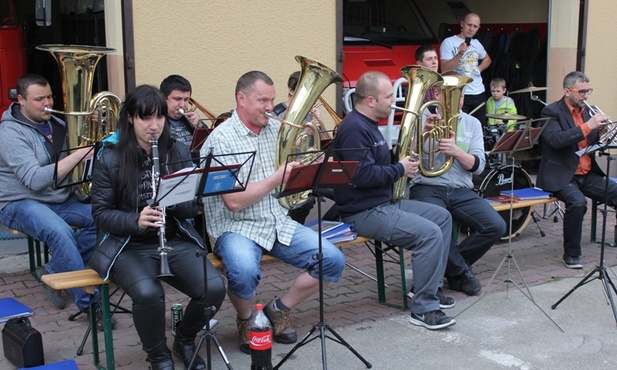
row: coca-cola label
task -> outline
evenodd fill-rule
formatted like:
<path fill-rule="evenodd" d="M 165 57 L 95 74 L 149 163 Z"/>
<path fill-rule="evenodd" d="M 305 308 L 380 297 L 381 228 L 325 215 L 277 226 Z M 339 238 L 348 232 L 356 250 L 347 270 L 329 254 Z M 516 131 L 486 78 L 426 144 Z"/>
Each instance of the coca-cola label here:
<path fill-rule="evenodd" d="M 249 333 L 250 349 L 259 351 L 260 350 L 266 350 L 272 348 L 272 333 L 270 329 L 266 331 L 250 331 Z"/>

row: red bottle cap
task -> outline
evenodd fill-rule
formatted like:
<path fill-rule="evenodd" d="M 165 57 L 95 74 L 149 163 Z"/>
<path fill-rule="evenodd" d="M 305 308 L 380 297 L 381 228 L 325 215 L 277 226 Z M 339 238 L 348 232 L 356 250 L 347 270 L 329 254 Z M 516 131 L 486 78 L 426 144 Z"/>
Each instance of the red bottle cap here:
<path fill-rule="evenodd" d="M 255 307 L 256 307 L 256 310 L 262 310 L 263 308 L 263 304 L 258 303 Z"/>

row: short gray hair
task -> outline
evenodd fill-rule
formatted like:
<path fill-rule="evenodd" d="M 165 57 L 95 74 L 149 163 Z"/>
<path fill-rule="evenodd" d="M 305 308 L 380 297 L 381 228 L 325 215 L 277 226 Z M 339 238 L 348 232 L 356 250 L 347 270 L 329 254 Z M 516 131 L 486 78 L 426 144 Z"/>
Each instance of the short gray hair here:
<path fill-rule="evenodd" d="M 563 84 L 563 88 L 571 88 L 575 86 L 578 82 L 588 83 L 590 80 L 588 76 L 582 72 L 578 71 L 574 71 L 569 73 L 564 77 Z"/>

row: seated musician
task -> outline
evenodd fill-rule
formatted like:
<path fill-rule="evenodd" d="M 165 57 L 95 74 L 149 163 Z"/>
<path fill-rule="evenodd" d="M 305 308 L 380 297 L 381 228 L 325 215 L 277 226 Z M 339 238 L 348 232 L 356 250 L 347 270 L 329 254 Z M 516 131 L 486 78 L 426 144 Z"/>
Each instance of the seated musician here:
<path fill-rule="evenodd" d="M 189 81 L 185 78 L 179 75 L 170 75 L 163 80 L 160 85 L 160 89 L 166 99 L 168 110 L 168 116 L 171 133 L 174 138 L 182 142 L 188 147 L 190 146 L 194 129 L 200 127 L 206 127 L 196 111 L 188 111 L 188 108 L 192 92 L 192 87 Z"/>
<path fill-rule="evenodd" d="M 303 270 L 281 297 L 272 299 L 263 309 L 272 324 L 274 340 L 280 343 L 293 343 L 297 341 L 297 335 L 291 319 L 290 310 L 317 292 L 319 287 L 318 259 L 313 258 L 318 251 L 318 233 L 292 220 L 276 198 L 276 189 L 295 163 L 285 164 L 277 168 L 275 164 L 277 137 L 281 123 L 264 115 L 272 110 L 275 97 L 274 83 L 264 72 L 250 71 L 241 76 L 237 82 L 235 93 L 237 107 L 232 116 L 211 133 L 201 151 L 202 156 L 206 155 L 208 148 L 213 148 L 213 155 L 241 153 L 249 151 L 256 151 L 255 163 L 245 191 L 207 197 L 205 209 L 210 237 L 216 238 L 214 251 L 221 259 L 225 267 L 228 284 L 228 295 L 236 311 L 241 352 L 249 353 L 249 322 L 253 315 L 251 305 L 258 285 L 261 279 L 260 262 L 262 255 L 268 254 Z M 323 257 L 323 278 L 325 283 L 338 282 L 345 264 L 345 258 L 341 251 L 322 237 Z M 221 157 L 225 164 L 241 163 L 243 159 L 233 156 Z"/>
<path fill-rule="evenodd" d="M 451 244 L 448 256 L 448 261 L 445 273 L 450 289 L 463 292 L 468 295 L 476 295 L 482 287 L 473 274 L 471 266 L 487 252 L 506 232 L 506 223 L 494 209 L 473 190 L 472 176 L 481 174 L 484 169 L 485 161 L 482 126 L 476 118 L 461 111 L 458 117 L 456 133 L 452 132 L 452 137 L 439 140 L 435 161 L 437 169 L 445 161 L 446 157 L 454 157 L 452 168 L 438 176 L 428 177 L 420 173 L 411 180 L 410 198 L 438 205 L 447 209 L 455 221 L 471 230 L 470 235 L 457 245 Z M 424 131 L 434 128 L 434 121 L 429 119 L 424 122 Z M 463 105 L 464 95 L 461 94 L 459 108 Z M 425 154 L 422 160 L 426 162 L 429 156 Z M 440 124 L 445 124 L 441 118 Z"/>
<path fill-rule="evenodd" d="M 335 188 L 335 200 L 344 222 L 352 224 L 358 235 L 393 244 L 413 251 L 412 266 L 414 273 L 415 294 L 411 307 L 410 323 L 433 330 L 455 325 L 455 320 L 441 311 L 439 295 L 444 294 L 439 289 L 446 265 L 452 226 L 450 214 L 443 208 L 424 202 L 393 198 L 393 186 L 400 178 L 413 178 L 418 170 L 418 162 L 414 162 L 407 155 L 395 163 L 394 157 L 378 127 L 378 121 L 388 116 L 394 100 L 393 86 L 388 75 L 375 71 L 368 71 L 359 77 L 356 87 L 356 107 L 341 122 L 334 140 L 335 159 L 360 161 L 352 180 L 354 188 Z M 367 148 L 367 152 L 356 148 Z M 357 150 L 338 150 L 353 148 Z"/>
<path fill-rule="evenodd" d="M 53 107 L 53 97 L 50 85 L 44 77 L 33 74 L 26 74 L 17 80 L 18 103 L 14 103 L 3 113 L 0 128 L 0 222 L 8 227 L 26 234 L 49 246 L 52 256 L 49 262 L 35 271 L 39 279 L 43 275 L 84 269 L 95 247 L 96 227 L 92 219 L 91 204 L 81 203 L 69 187 L 56 188 L 54 174 L 59 179 L 65 178 L 83 159 L 92 157 L 91 148 L 83 148 L 67 153 L 66 126 L 65 122 L 44 110 Z M 89 295 L 79 288 L 67 290 L 79 310 L 85 311 L 89 309 Z M 48 298 L 59 310 L 66 306 L 60 292 L 44 285 Z M 80 228 L 79 234 L 72 231 L 71 225 Z"/>
<path fill-rule="evenodd" d="M 595 152 L 578 156 L 576 152 L 598 143 L 603 126 L 609 119 L 605 114 L 599 113 L 594 115 L 586 105 L 586 100 L 593 91 L 589 77 L 579 70 L 567 74 L 563 81 L 563 97 L 542 109 L 541 116 L 549 118 L 542 133 L 542 154 L 537 177 L 537 186 L 554 194 L 559 200 L 564 202 L 566 208 L 563 223 L 564 250 L 562 260 L 566 267 L 580 270 L 583 266 L 581 259 L 581 244 L 582 222 L 587 209 L 586 196 L 596 201 L 605 201 L 605 174 L 596 162 Z M 617 207 L 617 183 L 609 181 L 607 198 L 609 207 Z"/>
<path fill-rule="evenodd" d="M 190 297 L 182 321 L 178 323 L 172 352 L 188 367 L 195 352 L 195 338 L 206 322 L 205 308 L 214 306 L 217 312 L 225 296 L 225 286 L 221 275 L 207 259 L 208 281 L 204 283 L 203 261 L 195 255 L 196 250 L 205 248 L 203 240 L 186 219 L 193 217 L 200 211 L 200 206 L 191 201 L 164 208 L 149 204 L 155 194 L 154 174 L 159 171 L 161 176 L 193 165 L 185 144 L 172 139 L 166 119 L 167 105 L 161 92 L 153 86 L 141 85 L 127 96 L 119 117 L 117 134 L 105 140 L 94 166 L 92 185 L 92 212 L 99 231 L 96 250 L 89 264 L 103 277 L 112 281 L 132 298 L 132 318 L 151 369 L 166 370 L 175 368 L 166 338 L 166 305 L 163 281 Z M 160 168 L 156 168 L 151 141 L 153 134 L 156 138 Z M 159 250 L 161 244 L 159 235 L 163 231 L 166 240 L 163 244 L 171 249 L 165 258 Z M 205 361 L 198 356 L 192 369 L 206 369 Z M 173 276 L 157 278 L 164 270 L 164 259 L 168 261 L 168 269 Z"/>

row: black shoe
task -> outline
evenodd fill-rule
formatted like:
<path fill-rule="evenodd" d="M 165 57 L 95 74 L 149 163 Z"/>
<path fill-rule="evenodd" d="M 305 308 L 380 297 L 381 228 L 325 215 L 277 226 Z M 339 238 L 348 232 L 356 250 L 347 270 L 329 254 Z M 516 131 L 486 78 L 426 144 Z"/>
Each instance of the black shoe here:
<path fill-rule="evenodd" d="M 412 312 L 409 319 L 410 323 L 418 326 L 422 326 L 428 329 L 432 330 L 436 330 L 448 327 L 453 325 L 456 323 L 455 319 L 446 315 L 440 310 L 435 310 L 426 313 L 420 314 L 416 314 Z"/>
<path fill-rule="evenodd" d="M 183 338 L 177 334 L 173 344 L 173 354 L 177 357 L 183 361 L 184 365 L 187 370 L 202 370 L 206 369 L 205 361 L 198 354 L 196 357 L 192 367 L 190 369 L 188 368 L 195 353 L 196 347 L 193 339 Z"/>
<path fill-rule="evenodd" d="M 59 309 L 65 309 L 65 304 L 60 291 L 56 290 L 45 284 L 42 284 L 50 301 Z M 40 283 L 42 275 L 47 275 L 49 273 L 45 266 L 41 266 L 35 269 L 35 274 L 37 279 Z"/>
<path fill-rule="evenodd" d="M 443 292 L 441 288 L 439 288 L 436 295 L 439 300 L 441 309 L 447 309 L 451 308 L 455 306 L 455 302 L 453 298 L 446 296 Z M 414 294 L 413 287 L 412 288 L 407 294 L 407 296 L 411 299 L 413 299 Z"/>
<path fill-rule="evenodd" d="M 462 292 L 470 296 L 476 295 L 481 290 L 481 286 L 475 277 L 470 267 L 469 269 L 462 274 L 458 276 L 454 277 L 447 277 L 449 288 L 453 290 Z"/>
<path fill-rule="evenodd" d="M 166 352 L 168 353 L 158 355 L 156 356 L 152 356 L 148 355 L 147 361 L 150 363 L 149 370 L 175 370 L 174 363 L 170 352 Z"/>
<path fill-rule="evenodd" d="M 583 267 L 580 257 L 572 256 L 566 255 L 568 254 L 564 254 L 562 260 L 566 267 L 573 269 L 582 269 Z"/>

